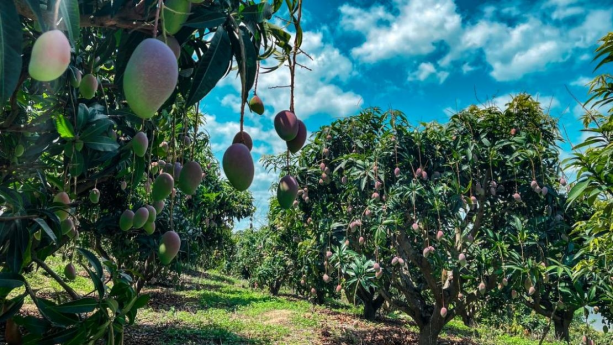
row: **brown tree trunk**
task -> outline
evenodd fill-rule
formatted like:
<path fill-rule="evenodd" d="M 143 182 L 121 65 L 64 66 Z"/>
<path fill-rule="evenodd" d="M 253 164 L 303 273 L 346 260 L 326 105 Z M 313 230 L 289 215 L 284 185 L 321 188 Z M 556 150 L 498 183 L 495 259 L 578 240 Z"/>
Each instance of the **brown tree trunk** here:
<path fill-rule="evenodd" d="M 443 327 L 443 319 L 436 317 L 434 317 L 426 324 L 420 329 L 418 345 L 437 345 L 438 337 Z"/>
<path fill-rule="evenodd" d="M 554 318 L 553 322 L 555 326 L 555 337 L 560 340 L 565 340 L 563 341 L 570 342 L 569 329 L 570 325 L 572 321 L 573 313 L 571 313 L 571 317 L 566 317 L 570 315 L 568 313 L 563 314 L 565 315 L 561 315 L 561 318 Z"/>

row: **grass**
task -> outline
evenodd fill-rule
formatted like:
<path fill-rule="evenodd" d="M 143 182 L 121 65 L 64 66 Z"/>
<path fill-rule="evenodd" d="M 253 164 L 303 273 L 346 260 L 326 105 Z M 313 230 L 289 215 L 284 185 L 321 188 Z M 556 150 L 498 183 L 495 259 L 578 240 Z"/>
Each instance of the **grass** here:
<path fill-rule="evenodd" d="M 406 315 L 399 313 L 391 313 L 385 322 L 370 322 L 360 318 L 361 309 L 343 301 L 329 300 L 325 306 L 315 306 L 306 300 L 287 293 L 275 298 L 264 291 L 248 288 L 246 282 L 226 276 L 217 272 L 191 272 L 183 275 L 180 284 L 175 288 L 152 286 L 146 287 L 143 292 L 152 295 L 149 304 L 138 312 L 137 323 L 126 330 L 125 344 L 162 344 L 179 345 L 204 344 L 411 344 L 417 337 L 417 327 L 412 325 Z M 537 345 L 540 341 L 530 337 L 509 335 L 500 330 L 479 326 L 475 328 L 466 327 L 460 320 L 453 320 L 443 330 L 441 338 L 452 344 L 463 344 L 467 338 L 477 344 L 492 345 Z M 66 298 L 61 286 L 43 271 L 25 274 L 34 290 L 48 298 Z M 93 290 L 90 280 L 83 274 L 67 284 L 83 296 Z M 62 277 L 65 264 L 60 258 L 49 258 L 46 263 Z M 572 343 L 578 343 L 580 335 L 576 332 Z M 563 344 L 551 341 L 551 334 L 545 344 Z"/>

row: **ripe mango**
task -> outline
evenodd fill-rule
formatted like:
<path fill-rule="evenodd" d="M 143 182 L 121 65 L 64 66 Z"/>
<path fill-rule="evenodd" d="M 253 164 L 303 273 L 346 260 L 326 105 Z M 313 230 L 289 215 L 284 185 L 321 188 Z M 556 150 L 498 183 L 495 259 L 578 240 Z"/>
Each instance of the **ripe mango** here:
<path fill-rule="evenodd" d="M 295 114 L 289 110 L 285 110 L 280 112 L 275 116 L 274 121 L 274 126 L 277 133 L 282 139 L 286 141 L 290 141 L 294 139 L 297 135 L 299 129 L 298 120 Z"/>
<path fill-rule="evenodd" d="M 28 71 L 32 78 L 39 81 L 51 81 L 56 79 L 62 75 L 66 70 L 70 62 L 71 52 L 70 44 L 67 38 L 63 32 L 59 30 L 51 30 L 42 34 L 34 43 L 29 64 Z"/>
<path fill-rule="evenodd" d="M 254 165 L 252 157 L 248 148 L 246 145 L 239 143 L 234 143 L 226 151 L 223 157 L 223 169 L 230 184 L 236 189 L 240 191 L 247 190 L 253 181 L 254 173 Z"/>
<path fill-rule="evenodd" d="M 198 187 L 202 179 L 202 170 L 199 164 L 193 161 L 185 164 L 181 170 L 178 181 L 178 188 L 184 193 L 188 195 L 193 195 Z"/>
<path fill-rule="evenodd" d="M 172 231 L 167 231 L 162 237 L 161 242 L 159 248 L 159 257 L 162 264 L 166 265 L 170 263 L 174 258 L 177 254 L 179 250 L 181 245 L 181 241 L 179 236 L 176 232 Z"/>
<path fill-rule="evenodd" d="M 298 191 L 298 184 L 295 178 L 289 175 L 286 175 L 280 180 L 277 191 L 277 199 L 280 205 L 284 209 L 289 209 L 292 205 L 297 195 Z"/>
<path fill-rule="evenodd" d="M 168 197 L 171 193 L 174 186 L 174 179 L 170 174 L 166 173 L 161 173 L 156 179 L 153 184 L 151 196 L 154 201 L 161 201 Z"/>
<path fill-rule="evenodd" d="M 302 121 L 298 119 L 298 130 L 297 134 L 295 138 L 289 141 L 287 141 L 287 145 L 288 149 L 291 153 L 295 153 L 299 151 L 303 146 L 306 140 L 307 136 L 307 132 L 306 127 Z"/>

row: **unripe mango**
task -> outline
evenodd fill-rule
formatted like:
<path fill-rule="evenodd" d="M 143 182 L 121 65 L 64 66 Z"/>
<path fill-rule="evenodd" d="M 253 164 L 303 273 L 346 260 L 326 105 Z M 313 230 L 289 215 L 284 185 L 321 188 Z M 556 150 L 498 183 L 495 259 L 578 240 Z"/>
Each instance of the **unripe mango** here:
<path fill-rule="evenodd" d="M 75 88 L 79 88 L 80 85 L 82 80 L 82 72 L 79 70 L 73 69 L 70 75 L 70 82 L 72 87 Z"/>
<path fill-rule="evenodd" d="M 98 81 L 96 77 L 91 74 L 86 74 L 82 79 L 79 88 L 80 93 L 83 98 L 90 99 L 94 97 L 96 93 L 98 86 Z"/>
<path fill-rule="evenodd" d="M 29 64 L 28 72 L 33 79 L 40 81 L 51 81 L 56 79 L 62 75 L 66 70 L 70 62 L 71 53 L 71 49 L 69 41 L 62 31 L 58 30 L 51 30 L 42 34 L 34 43 Z"/>
<path fill-rule="evenodd" d="M 256 95 L 254 95 L 250 100 L 248 104 L 250 109 L 254 112 L 260 115 L 264 114 L 264 106 L 262 100 Z"/>
<path fill-rule="evenodd" d="M 147 150 L 148 146 L 148 139 L 145 133 L 141 132 L 138 132 L 133 138 L 132 144 L 132 148 L 136 156 L 140 157 L 144 156 Z"/>
<path fill-rule="evenodd" d="M 132 228 L 133 224 L 134 217 L 135 215 L 133 211 L 129 210 L 125 210 L 120 217 L 119 222 L 119 226 L 122 231 L 126 231 Z"/>
<path fill-rule="evenodd" d="M 306 140 L 307 136 L 307 132 L 306 127 L 302 121 L 298 119 L 298 129 L 297 134 L 295 138 L 289 141 L 287 141 L 287 145 L 288 149 L 291 153 L 295 153 L 299 151 L 303 146 Z"/>
<path fill-rule="evenodd" d="M 154 201 L 153 206 L 156 211 L 157 214 L 160 214 L 164 207 L 165 206 L 164 201 L 160 200 L 158 201 Z"/>
<path fill-rule="evenodd" d="M 99 201 L 100 195 L 100 191 L 96 188 L 95 188 L 90 191 L 89 198 L 92 203 L 97 204 Z"/>
<path fill-rule="evenodd" d="M 53 201 L 55 203 L 62 203 L 66 205 L 70 204 L 70 199 L 67 193 L 65 192 L 60 192 L 54 196 Z M 68 207 L 64 207 L 66 208 L 55 211 L 56 216 L 58 217 L 60 221 L 64 221 L 68 216 Z"/>
<path fill-rule="evenodd" d="M 167 0 L 164 5 L 163 16 L 164 19 L 163 26 L 166 33 L 172 35 L 176 34 L 181 28 L 189 16 L 191 7 L 191 3 L 186 0 Z"/>
<path fill-rule="evenodd" d="M 181 51 L 181 47 L 179 43 L 175 37 L 173 36 L 167 35 L 166 38 L 166 42 L 163 35 L 161 35 L 156 38 L 157 39 L 165 43 L 171 50 L 177 59 L 179 59 Z"/>
<path fill-rule="evenodd" d="M 247 190 L 253 181 L 254 173 L 254 165 L 252 157 L 249 150 L 246 145 L 239 143 L 231 145 L 226 151 L 223 157 L 223 169 L 230 184 L 236 189 L 240 191 Z"/>
<path fill-rule="evenodd" d="M 15 157 L 21 157 L 23 154 L 25 150 L 24 146 L 20 144 L 18 144 L 15 148 L 14 153 Z"/>
<path fill-rule="evenodd" d="M 153 184 L 151 196 L 154 201 L 161 201 L 168 197 L 171 193 L 173 189 L 174 185 L 174 179 L 170 174 L 166 173 L 161 173 L 156 179 Z"/>
<path fill-rule="evenodd" d="M 74 226 L 67 234 L 67 236 L 71 239 L 77 239 L 79 237 L 79 233 Z"/>
<path fill-rule="evenodd" d="M 295 178 L 289 175 L 286 175 L 280 180 L 277 191 L 277 199 L 281 208 L 286 209 L 290 208 L 297 195 L 298 191 L 298 184 Z"/>
<path fill-rule="evenodd" d="M 67 279 L 70 280 L 74 280 L 76 277 L 76 270 L 73 264 L 71 263 L 70 263 L 66 265 L 64 269 L 64 273 Z"/>
<path fill-rule="evenodd" d="M 150 38 L 143 41 L 137 46 L 128 62 L 124 73 L 123 84 L 124 94 L 129 106 L 136 115 L 143 119 L 148 119 L 152 117 L 170 96 L 174 92 L 178 77 L 178 67 L 177 60 L 172 50 L 164 43 L 156 39 Z"/>
<path fill-rule="evenodd" d="M 181 170 L 178 181 L 178 188 L 184 193 L 188 195 L 193 195 L 198 187 L 202 179 L 202 170 L 199 164 L 193 161 L 185 164 Z"/>
<path fill-rule="evenodd" d="M 149 235 L 153 234 L 155 230 L 156 226 L 155 227 L 155 222 L 146 222 L 143 226 L 143 230 Z"/>
<path fill-rule="evenodd" d="M 181 245 L 181 241 L 179 236 L 176 232 L 172 231 L 167 231 L 162 237 L 161 242 L 159 248 L 159 257 L 162 264 L 166 265 L 170 263 L 174 258 L 177 254 L 179 250 Z"/>
<path fill-rule="evenodd" d="M 238 132 L 233 139 L 233 144 L 240 143 L 244 144 L 248 147 L 249 151 L 251 151 L 253 147 L 253 142 L 251 136 L 246 132 Z"/>
<path fill-rule="evenodd" d="M 144 207 L 146 207 L 149 213 L 148 212 L 148 216 L 149 214 L 147 222 L 155 222 L 155 221 L 157 217 L 157 212 L 156 210 L 153 206 L 149 205 L 148 205 Z"/>
<path fill-rule="evenodd" d="M 134 214 L 133 222 L 133 226 L 136 230 L 137 229 L 141 228 L 147 221 L 149 217 L 149 213 L 146 207 L 140 207 Z"/>
<path fill-rule="evenodd" d="M 69 218 L 67 218 L 60 223 L 61 229 L 62 234 L 68 234 L 75 226 L 73 221 Z"/>
<path fill-rule="evenodd" d="M 274 126 L 277 133 L 282 139 L 286 141 L 290 141 L 296 138 L 299 129 L 298 120 L 295 114 L 289 110 L 285 110 L 280 112 L 275 116 L 274 121 Z"/>

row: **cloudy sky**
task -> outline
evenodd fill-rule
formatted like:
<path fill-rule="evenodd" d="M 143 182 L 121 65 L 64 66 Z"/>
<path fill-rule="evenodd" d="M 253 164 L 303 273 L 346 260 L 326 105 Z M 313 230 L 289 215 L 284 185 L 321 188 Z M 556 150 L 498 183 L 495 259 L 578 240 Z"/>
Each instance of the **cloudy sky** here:
<path fill-rule="evenodd" d="M 586 100 L 586 84 L 593 75 L 592 53 L 598 39 L 612 29 L 612 3 L 604 0 L 483 1 L 467 0 L 394 0 L 381 1 L 361 0 L 341 1 L 305 0 L 302 25 L 304 31 L 303 48 L 313 60 L 303 56 L 298 60 L 310 69 L 298 69 L 296 77 L 295 106 L 297 116 L 304 121 L 310 133 L 338 118 L 355 114 L 364 107 L 375 106 L 402 110 L 411 121 L 446 121 L 450 114 L 469 105 L 491 102 L 503 107 L 513 93 L 526 92 L 533 94 L 558 118 L 573 143 L 582 142 L 581 124 L 577 117 L 583 112 L 565 87 L 581 100 Z M 260 155 L 285 152 L 285 144 L 274 132 L 272 121 L 276 113 L 289 107 L 290 92 L 288 88 L 270 88 L 289 84 L 288 68 L 259 77 L 258 93 L 265 103 L 266 110 L 263 116 L 247 113 L 245 130 L 254 138 L 253 156 L 256 163 L 256 174 L 251 188 L 257 209 L 254 226 L 265 224 L 270 185 L 276 178 L 276 173 L 267 173 L 258 162 Z M 205 129 L 210 134 L 215 155 L 220 160 L 239 128 L 239 81 L 231 73 L 201 103 L 201 111 L 207 115 Z M 235 229 L 245 228 L 249 223 L 247 219 L 236 224 Z M 563 155 L 570 151 L 569 143 L 561 143 Z"/>

